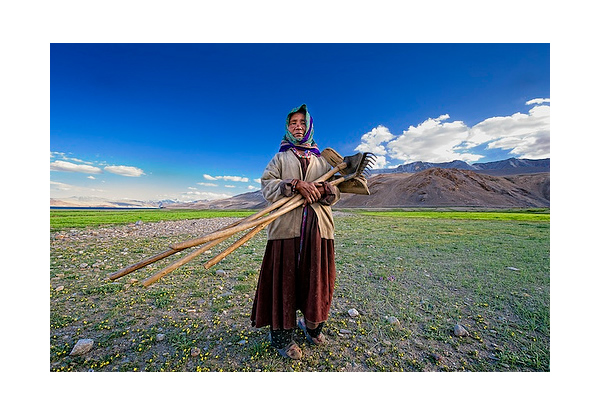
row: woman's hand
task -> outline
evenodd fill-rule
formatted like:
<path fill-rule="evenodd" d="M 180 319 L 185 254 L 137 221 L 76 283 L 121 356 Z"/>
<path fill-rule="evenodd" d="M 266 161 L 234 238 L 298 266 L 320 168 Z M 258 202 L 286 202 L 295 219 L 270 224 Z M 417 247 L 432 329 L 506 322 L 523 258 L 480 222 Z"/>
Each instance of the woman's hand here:
<path fill-rule="evenodd" d="M 300 180 L 298 180 L 294 188 L 306 199 L 304 205 L 314 203 L 318 201 L 321 197 L 324 191 L 322 185 L 312 182 L 307 182 Z"/>

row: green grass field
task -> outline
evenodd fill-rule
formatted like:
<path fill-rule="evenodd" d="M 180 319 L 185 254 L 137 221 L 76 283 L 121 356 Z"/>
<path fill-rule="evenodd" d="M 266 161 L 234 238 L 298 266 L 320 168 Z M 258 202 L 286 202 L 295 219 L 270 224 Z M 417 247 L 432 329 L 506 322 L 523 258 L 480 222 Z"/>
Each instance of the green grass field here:
<path fill-rule="evenodd" d="M 333 307 L 325 331 L 329 345 L 317 348 L 301 341 L 304 356 L 301 361 L 283 360 L 266 342 L 267 331 L 252 328 L 248 321 L 266 239 L 264 231 L 212 269 L 206 270 L 201 266 L 209 257 L 194 260 L 146 289 L 138 282 L 174 260 L 157 263 L 115 281 L 106 280 L 108 274 L 162 250 L 187 237 L 162 237 L 134 238 L 125 236 L 109 239 L 92 236 L 60 240 L 51 235 L 50 264 L 50 371 L 482 371 L 550 371 L 550 267 L 549 212 L 507 211 L 496 212 L 398 211 L 373 212 L 345 211 L 336 217 L 336 267 L 338 271 Z M 55 233 L 75 227 L 129 223 L 172 213 L 155 210 L 135 215 L 120 214 L 117 219 L 103 210 L 94 214 L 61 214 L 58 219 L 51 214 L 51 228 Z M 79 357 L 68 354 L 79 338 L 93 338 L 93 350 Z M 465 337 L 454 336 L 452 327 L 459 322 L 470 334 Z M 215 217 L 215 213 L 196 212 L 183 218 Z M 361 314 L 353 319 L 347 312 L 354 307 Z M 225 276 L 216 275 L 219 268 L 225 271 Z"/>
<path fill-rule="evenodd" d="M 163 220 L 177 220 L 222 217 L 245 217 L 254 213 L 254 211 L 246 210 L 170 210 L 163 209 L 133 210 L 58 210 L 50 210 L 50 224 L 51 230 L 56 230 L 68 228 L 79 228 L 92 227 L 104 225 L 117 225 L 121 224 L 134 223 L 140 220 L 143 222 L 155 222 Z"/>

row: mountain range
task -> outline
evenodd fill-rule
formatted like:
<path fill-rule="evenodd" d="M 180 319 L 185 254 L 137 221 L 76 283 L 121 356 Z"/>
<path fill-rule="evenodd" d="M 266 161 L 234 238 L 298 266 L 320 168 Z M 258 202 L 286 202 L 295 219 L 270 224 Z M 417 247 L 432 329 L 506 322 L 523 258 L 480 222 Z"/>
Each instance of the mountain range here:
<path fill-rule="evenodd" d="M 379 208 L 448 206 L 461 207 L 550 207 L 550 159 L 514 159 L 478 164 L 470 164 L 458 160 L 444 163 L 414 162 L 393 168 L 372 170 L 368 180 L 370 195 L 343 194 L 339 202 L 334 206 L 340 208 Z M 182 203 L 173 200 L 155 201 L 120 200 L 114 201 L 90 197 L 75 197 L 57 200 L 51 198 L 51 207 L 147 207 L 209 209 L 259 209 L 267 205 L 260 191 L 255 191 L 220 200 Z"/>
<path fill-rule="evenodd" d="M 414 173 L 435 167 L 446 169 L 458 169 L 469 170 L 484 174 L 502 176 L 529 173 L 550 172 L 550 159 L 525 159 L 511 158 L 505 160 L 483 163 L 478 163 L 470 164 L 464 161 L 458 160 L 442 163 L 435 163 L 419 161 L 397 166 L 396 168 L 380 169 L 371 170 L 371 174 L 396 173 Z"/>
<path fill-rule="evenodd" d="M 381 208 L 449 206 L 458 207 L 487 207 L 502 208 L 525 207 L 550 207 L 550 159 L 533 160 L 527 159 L 509 159 L 502 161 L 473 165 L 460 161 L 438 164 L 418 162 L 384 170 L 372 170 L 368 180 L 370 195 L 343 194 L 339 202 L 334 205 L 338 208 Z M 267 205 L 260 191 L 235 196 L 224 200 L 179 204 L 168 206 L 174 208 L 221 209 L 259 209 Z"/>

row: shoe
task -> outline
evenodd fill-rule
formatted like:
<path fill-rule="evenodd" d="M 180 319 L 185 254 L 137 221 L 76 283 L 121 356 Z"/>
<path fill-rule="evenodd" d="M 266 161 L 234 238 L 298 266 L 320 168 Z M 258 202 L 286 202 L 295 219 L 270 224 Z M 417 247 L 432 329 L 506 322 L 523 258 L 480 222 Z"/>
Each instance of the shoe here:
<path fill-rule="evenodd" d="M 321 331 L 316 337 L 312 337 L 309 333 L 306 326 L 304 318 L 300 318 L 298 321 L 298 326 L 304 333 L 309 343 L 316 345 L 321 345 L 325 344 L 326 340 L 325 336 Z"/>
<path fill-rule="evenodd" d="M 268 338 L 272 346 L 276 349 L 279 354 L 285 358 L 289 358 L 295 360 L 300 360 L 302 357 L 302 351 L 296 342 L 292 340 L 286 347 L 282 348 L 277 348 L 273 343 L 271 333 L 269 333 Z"/>
<path fill-rule="evenodd" d="M 285 358 L 289 358 L 295 360 L 300 360 L 302 357 L 302 351 L 298 344 L 294 342 L 289 343 L 285 348 L 279 349 L 277 349 L 278 353 Z"/>

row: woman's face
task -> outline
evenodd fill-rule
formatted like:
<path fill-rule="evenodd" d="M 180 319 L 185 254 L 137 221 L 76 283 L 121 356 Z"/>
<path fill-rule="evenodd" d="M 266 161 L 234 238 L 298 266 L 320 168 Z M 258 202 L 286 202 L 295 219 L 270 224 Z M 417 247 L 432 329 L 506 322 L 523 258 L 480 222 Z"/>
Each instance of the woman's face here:
<path fill-rule="evenodd" d="M 302 139 L 306 132 L 307 127 L 306 122 L 306 118 L 304 114 L 299 112 L 292 114 L 289 122 L 288 129 L 296 139 Z"/>

